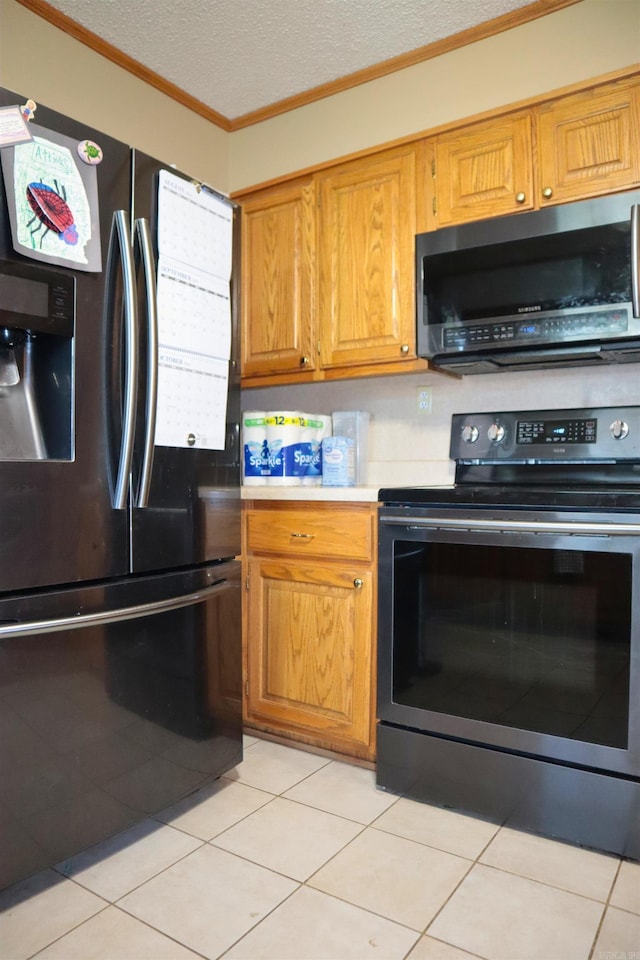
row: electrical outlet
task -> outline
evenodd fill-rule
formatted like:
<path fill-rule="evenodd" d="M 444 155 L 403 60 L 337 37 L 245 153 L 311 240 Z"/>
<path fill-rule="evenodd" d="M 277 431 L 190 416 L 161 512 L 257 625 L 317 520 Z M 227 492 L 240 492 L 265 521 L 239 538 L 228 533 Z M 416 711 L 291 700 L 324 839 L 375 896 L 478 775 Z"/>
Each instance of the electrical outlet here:
<path fill-rule="evenodd" d="M 416 393 L 417 405 L 417 412 L 420 414 L 431 414 L 432 410 L 432 387 L 417 387 Z"/>

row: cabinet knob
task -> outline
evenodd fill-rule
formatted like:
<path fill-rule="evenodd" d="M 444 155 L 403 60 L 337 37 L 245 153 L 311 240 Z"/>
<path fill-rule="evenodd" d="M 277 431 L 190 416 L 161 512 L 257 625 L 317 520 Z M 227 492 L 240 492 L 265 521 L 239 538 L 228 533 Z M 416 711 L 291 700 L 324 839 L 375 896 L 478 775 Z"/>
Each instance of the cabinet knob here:
<path fill-rule="evenodd" d="M 546 187 L 542 190 L 542 194 L 544 198 L 548 199 L 552 197 L 553 195 L 553 191 L 551 187 Z"/>
<path fill-rule="evenodd" d="M 409 349 L 410 349 L 408 344 L 402 344 L 400 348 L 400 350 L 401 354 L 405 355 L 409 353 Z"/>
<path fill-rule="evenodd" d="M 307 356 L 302 356 L 300 359 L 300 366 L 305 366 L 309 364 L 309 357 Z"/>
<path fill-rule="evenodd" d="M 525 202 L 526 198 L 526 194 L 524 192 L 520 192 L 516 194 L 515 199 L 518 204 L 522 204 Z"/>
<path fill-rule="evenodd" d="M 313 539 L 314 535 L 306 533 L 292 532 L 291 535 L 292 538 L 303 539 L 308 540 Z"/>
<path fill-rule="evenodd" d="M 353 581 L 354 588 L 359 589 L 364 585 L 364 581 L 363 580 L 359 578 L 355 578 Z"/>

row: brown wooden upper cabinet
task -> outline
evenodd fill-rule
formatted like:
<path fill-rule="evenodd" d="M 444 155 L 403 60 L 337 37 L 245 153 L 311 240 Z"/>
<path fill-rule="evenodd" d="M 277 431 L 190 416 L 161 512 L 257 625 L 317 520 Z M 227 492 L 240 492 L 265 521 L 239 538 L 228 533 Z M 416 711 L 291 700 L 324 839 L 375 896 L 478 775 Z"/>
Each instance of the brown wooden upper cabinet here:
<path fill-rule="evenodd" d="M 307 373 L 314 370 L 316 353 L 314 348 L 315 184 L 308 180 L 292 182 L 249 198 L 242 203 L 242 255 L 241 272 L 243 280 L 242 313 L 242 372 L 244 376 Z"/>
<path fill-rule="evenodd" d="M 416 228 L 416 147 L 411 145 L 331 169 L 318 176 L 318 337 L 319 365 L 324 368 L 386 362 L 415 357 L 414 268 L 414 247 Z"/>
<path fill-rule="evenodd" d="M 305 381 L 370 372 L 381 364 L 404 364 L 415 359 L 414 239 L 416 231 L 416 186 L 418 145 L 411 144 L 331 167 L 310 177 L 261 191 L 242 199 L 242 375 L 245 380 L 280 376 L 279 382 Z"/>
<path fill-rule="evenodd" d="M 566 202 L 633 187 L 640 183 L 640 80 L 636 79 L 583 92 L 540 107 L 537 112 L 539 169 L 538 175 L 539 205 Z"/>
<path fill-rule="evenodd" d="M 599 195 L 636 186 L 640 181 L 640 81 L 636 78 L 593 88 L 540 105 L 531 109 L 475 124 L 442 135 L 427 143 L 427 176 L 433 176 L 433 206 L 427 213 L 429 227 L 446 226 Z"/>

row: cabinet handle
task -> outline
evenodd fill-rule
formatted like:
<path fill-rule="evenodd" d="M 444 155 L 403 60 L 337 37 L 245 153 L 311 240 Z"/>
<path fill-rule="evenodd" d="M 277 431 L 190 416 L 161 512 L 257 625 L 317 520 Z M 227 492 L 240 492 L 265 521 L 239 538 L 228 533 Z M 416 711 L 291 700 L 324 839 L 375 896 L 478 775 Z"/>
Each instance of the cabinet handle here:
<path fill-rule="evenodd" d="M 307 356 L 302 356 L 300 359 L 300 366 L 305 366 L 309 364 L 309 357 Z"/>
<path fill-rule="evenodd" d="M 516 194 L 515 199 L 518 204 L 521 204 L 525 202 L 526 198 L 526 194 L 524 192 L 520 192 Z"/>
<path fill-rule="evenodd" d="M 314 535 L 308 534 L 309 533 L 304 533 L 292 532 L 291 535 L 292 538 L 307 539 L 313 539 Z"/>
<path fill-rule="evenodd" d="M 405 355 L 409 353 L 409 345 L 407 344 L 402 344 L 400 348 L 400 350 L 401 354 Z"/>
<path fill-rule="evenodd" d="M 552 197 L 553 195 L 553 191 L 551 187 L 547 187 L 542 190 L 542 194 L 544 198 L 548 199 Z"/>
<path fill-rule="evenodd" d="M 354 588 L 359 589 L 364 585 L 364 581 L 363 580 L 359 578 L 355 578 L 353 581 Z"/>

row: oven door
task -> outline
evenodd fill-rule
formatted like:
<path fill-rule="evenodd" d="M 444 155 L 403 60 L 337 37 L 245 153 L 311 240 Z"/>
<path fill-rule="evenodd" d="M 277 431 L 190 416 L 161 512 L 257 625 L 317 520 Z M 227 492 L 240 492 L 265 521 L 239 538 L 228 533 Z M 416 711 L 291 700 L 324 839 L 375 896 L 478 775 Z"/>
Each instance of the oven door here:
<path fill-rule="evenodd" d="M 640 614 L 639 610 L 640 524 L 633 516 L 514 510 L 404 508 L 388 506 L 381 509 L 379 556 L 379 663 L 378 718 L 383 723 L 570 765 L 640 777 Z"/>

